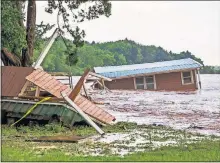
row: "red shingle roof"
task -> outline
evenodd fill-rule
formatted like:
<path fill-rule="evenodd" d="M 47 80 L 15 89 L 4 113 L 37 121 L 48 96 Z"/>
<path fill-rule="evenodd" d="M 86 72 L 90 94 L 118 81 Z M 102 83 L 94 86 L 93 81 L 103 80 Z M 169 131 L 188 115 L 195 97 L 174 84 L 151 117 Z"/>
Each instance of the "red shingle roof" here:
<path fill-rule="evenodd" d="M 43 89 L 50 93 L 58 98 L 62 98 L 61 92 L 64 91 L 68 94 L 72 91 L 69 87 L 63 84 L 52 76 L 46 72 L 40 69 L 36 69 L 35 71 L 25 78 L 29 81 L 33 83 Z"/>
<path fill-rule="evenodd" d="M 63 98 L 61 94 L 63 91 L 68 95 L 70 94 L 72 90 L 67 86 L 63 84 L 52 76 L 46 72 L 45 72 L 42 70 L 38 69 L 36 70 L 28 76 L 27 75 L 26 79 L 31 82 L 50 93 L 55 96 L 59 98 Z M 95 104 L 79 94 L 78 94 L 75 100 L 74 101 L 76 104 L 78 106 L 86 113 L 92 117 L 104 123 L 109 123 L 114 120 L 115 120 L 115 117 L 108 113 L 108 112 L 97 106 Z"/>
<path fill-rule="evenodd" d="M 115 120 L 115 117 L 110 114 L 106 111 L 96 105 L 92 102 L 88 100 L 84 97 L 80 95 L 78 95 L 75 100 L 76 105 L 80 107 L 83 111 L 92 117 L 104 123 L 107 123 L 108 124 Z"/>

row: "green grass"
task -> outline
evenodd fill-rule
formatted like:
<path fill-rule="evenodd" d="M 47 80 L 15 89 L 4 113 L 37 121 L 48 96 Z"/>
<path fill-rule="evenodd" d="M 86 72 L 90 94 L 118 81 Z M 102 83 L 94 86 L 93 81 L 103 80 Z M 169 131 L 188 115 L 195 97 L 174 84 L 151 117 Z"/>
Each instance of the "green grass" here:
<path fill-rule="evenodd" d="M 74 129 L 70 130 L 71 129 L 64 127 L 59 126 L 61 125 L 48 124 L 44 126 L 27 127 L 29 126 L 12 127 L 8 127 L 7 125 L 2 125 L 2 135 L 5 136 L 25 135 L 26 136 L 47 136 L 61 134 L 65 135 L 69 135 L 76 134 L 74 135 L 84 136 L 93 135 L 97 134 L 97 133 L 94 128 L 87 126 L 77 126 L 72 128 Z M 102 129 L 106 132 L 104 133 L 122 132 L 126 132 L 129 130 L 133 129 L 138 128 L 137 124 L 135 123 L 131 123 L 119 122 L 118 124 L 105 126 Z"/>
<path fill-rule="evenodd" d="M 55 149 L 48 151 L 43 151 L 37 154 L 33 151 L 22 149 L 16 146 L 10 147 L 3 145 L 2 150 L 2 161 L 220 161 L 220 141 L 206 141 L 208 142 L 203 142 L 189 145 L 185 150 L 181 149 L 178 147 L 164 147 L 160 149 L 152 151 L 146 152 L 140 152 L 132 154 L 126 155 L 125 157 L 113 156 L 86 156 L 88 157 L 80 156 L 73 155 L 71 156 L 67 155 L 59 149 Z"/>
<path fill-rule="evenodd" d="M 220 139 L 214 141 L 206 139 L 205 138 L 202 142 L 198 142 L 185 146 L 183 142 L 176 146 L 165 146 L 158 149 L 141 152 L 135 152 L 135 153 L 126 155 L 123 157 L 116 155 L 112 155 L 107 144 L 101 143 L 100 142 L 95 144 L 89 142 L 81 143 L 63 143 L 41 142 L 28 142 L 24 140 L 34 137 L 56 135 L 80 135 L 84 136 L 93 135 L 97 135 L 96 131 L 91 127 L 80 126 L 73 128 L 73 130 L 56 125 L 47 125 L 43 127 L 35 126 L 37 127 L 32 127 L 22 126 L 17 128 L 13 127 L 8 127 L 3 125 L 1 128 L 2 132 L 2 140 L 1 151 L 2 161 L 71 161 L 138 161 L 220 161 Z M 127 132 L 134 129 L 141 130 L 145 129 L 148 131 L 158 133 L 166 131 L 173 132 L 174 134 L 183 133 L 182 131 L 176 131 L 170 128 L 159 127 L 143 125 L 144 126 L 139 126 L 134 123 L 119 123 L 112 126 L 108 126 L 101 128 L 107 133 L 112 133 Z M 85 156 L 82 151 L 86 148 L 91 148 L 96 149 L 99 147 L 103 148 L 102 152 L 106 156 Z M 152 137 L 152 139 L 157 140 L 164 141 L 163 138 L 156 137 Z M 43 146 L 53 147 L 55 148 L 45 149 L 37 148 Z"/>

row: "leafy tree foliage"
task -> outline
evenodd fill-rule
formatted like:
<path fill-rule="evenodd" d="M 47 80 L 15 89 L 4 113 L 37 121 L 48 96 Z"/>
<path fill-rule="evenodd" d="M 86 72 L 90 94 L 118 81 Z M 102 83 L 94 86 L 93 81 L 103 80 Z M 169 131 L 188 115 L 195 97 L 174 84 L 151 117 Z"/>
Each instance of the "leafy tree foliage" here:
<path fill-rule="evenodd" d="M 220 74 L 220 66 L 205 66 L 201 69 L 200 73 L 201 71 L 201 74 Z"/>
<path fill-rule="evenodd" d="M 124 40 L 120 40 L 115 42 L 99 43 L 96 44 L 96 47 L 98 47 L 102 49 L 106 49 L 110 51 L 110 52 L 123 54 L 125 56 L 127 64 L 135 64 L 149 62 L 149 63 L 153 62 L 164 61 L 179 59 L 187 58 L 191 58 L 197 61 L 202 64 L 203 64 L 203 61 L 199 58 L 195 57 L 195 55 L 194 55 L 188 51 L 182 52 L 179 54 L 174 53 L 170 51 L 171 52 L 169 52 L 165 50 L 161 47 L 157 47 L 152 45 L 150 46 L 145 46 L 137 43 L 131 40 L 126 39 Z"/>
<path fill-rule="evenodd" d="M 203 61 L 195 56 L 189 51 L 185 51 L 178 54 L 170 51 L 168 52 L 161 47 L 157 47 L 152 45 L 148 46 L 144 46 L 126 38 L 125 40 L 120 40 L 115 42 L 97 43 L 93 40 L 92 43 L 84 42 L 85 32 L 86 31 L 80 30 L 78 26 L 74 28 L 70 27 L 70 22 L 80 23 L 86 20 L 90 20 L 95 19 L 102 15 L 109 17 L 111 14 L 111 3 L 106 0 L 93 1 L 83 0 L 75 0 L 77 1 L 67 0 L 64 1 L 60 0 L 56 1 L 52 0 L 48 0 L 48 6 L 45 10 L 49 13 L 57 13 L 57 22 L 62 32 L 68 32 L 72 36 L 73 40 L 68 40 L 62 37 L 57 39 L 50 50 L 42 66 L 48 71 L 71 71 L 74 75 L 78 75 L 82 74 L 85 68 L 91 68 L 95 66 L 106 66 L 130 64 L 136 64 L 141 63 L 172 60 L 176 59 L 191 58 L 203 64 Z M 1 1 L 1 8 L 2 12 L 1 17 L 1 40 L 2 48 L 6 48 L 21 59 L 22 59 L 21 50 L 28 47 L 28 45 L 26 38 L 27 32 L 23 24 L 24 16 L 24 12 L 22 12 L 22 4 L 25 1 Z M 34 55 L 32 59 L 36 60 L 45 45 L 47 40 L 44 36 L 48 30 L 52 29 L 55 25 L 44 24 L 42 21 L 39 25 L 35 24 L 34 36 Z M 200 73 L 220 73 L 220 69 L 212 66 L 205 66 Z M 30 16 L 29 19 L 33 23 L 32 18 L 36 19 Z M 88 7 L 81 7 L 84 3 Z M 29 0 L 33 3 L 37 2 L 34 0 Z M 59 21 L 62 20 L 62 25 Z"/>
<path fill-rule="evenodd" d="M 49 24 L 45 25 L 42 21 L 40 25 L 36 25 L 36 0 L 28 0 L 27 11 L 27 15 L 26 28 L 23 24 L 24 16 L 23 18 L 24 13 L 21 9 L 22 4 L 24 4 L 25 0 L 19 1 L 3 1 L 1 7 L 4 14 L 2 15 L 3 21 L 2 30 L 3 38 L 2 36 L 3 47 L 9 48 L 11 51 L 17 48 L 19 52 L 23 48 L 22 55 L 22 59 L 25 63 L 24 62 L 23 66 L 31 66 L 33 59 L 33 51 L 39 49 L 39 42 L 42 38 L 46 31 L 51 29 L 54 25 L 50 26 Z M 70 25 L 70 21 L 71 22 L 79 23 L 85 20 L 90 20 L 100 18 L 98 17 L 104 15 L 108 18 L 111 14 L 111 3 L 107 0 L 90 1 L 88 0 L 74 0 L 76 1 L 68 0 L 57 0 L 59 1 L 52 0 L 48 0 L 48 5 L 45 10 L 47 12 L 51 14 L 56 14 L 52 16 L 57 16 L 57 23 L 60 30 L 61 36 L 65 32 L 69 33 L 72 37 L 73 41 L 69 43 L 73 45 L 70 46 L 66 44 L 67 50 L 69 56 L 67 57 L 68 63 L 74 65 L 78 61 L 77 56 L 77 49 L 83 46 L 84 42 L 85 32 L 84 30 L 80 30 L 77 25 L 75 28 Z M 84 7 L 83 4 L 87 4 Z M 59 22 L 62 21 L 62 24 Z"/>
<path fill-rule="evenodd" d="M 66 1 L 60 0 L 56 1 L 52 0 L 48 0 L 48 7 L 44 10 L 47 12 L 51 14 L 55 11 L 57 11 L 57 23 L 59 27 L 59 29 L 63 32 L 67 32 L 71 35 L 73 39 L 72 43 L 76 46 L 75 47 L 66 45 L 68 49 L 69 50 L 65 52 L 69 53 L 67 59 L 68 65 L 75 65 L 78 61 L 77 54 L 78 48 L 83 46 L 84 44 L 85 31 L 80 29 L 77 25 L 74 29 L 70 24 L 70 21 L 77 23 L 83 22 L 85 20 L 90 20 L 100 18 L 98 17 L 104 15 L 108 18 L 111 14 L 111 3 L 106 0 L 91 1 L 87 0 L 78 0 L 74 1 L 70 0 L 64 0 Z M 61 17 L 63 21 L 63 25 L 61 27 L 59 21 L 60 16 Z M 88 7 L 84 7 L 83 9 L 82 4 L 84 4 L 87 3 Z M 66 44 L 65 41 L 64 39 L 64 43 Z"/>
<path fill-rule="evenodd" d="M 157 47 L 152 45 L 150 46 L 146 46 L 142 45 L 130 40 L 121 40 L 114 42 L 99 43 L 91 42 L 93 43 L 86 42 L 84 46 L 78 49 L 77 55 L 78 57 L 78 61 L 76 65 L 68 66 L 68 64 L 65 64 L 65 59 L 69 55 L 65 53 L 66 47 L 64 43 L 61 38 L 56 40 L 48 54 L 42 66 L 48 71 L 54 71 L 58 72 L 71 70 L 72 74 L 77 75 L 81 75 L 84 71 L 85 68 L 92 68 L 96 66 L 108 66 L 130 64 L 136 64 L 141 63 L 163 61 L 179 59 L 187 58 L 191 58 L 203 64 L 203 61 L 193 55 L 188 51 L 182 52 L 178 54 L 174 53 L 170 51 L 168 52 L 161 47 Z M 35 59 L 39 55 L 39 51 L 35 51 Z M 65 39 L 65 42 L 70 43 L 72 42 L 69 40 Z"/>
<path fill-rule="evenodd" d="M 23 19 L 23 16 L 20 10 L 18 9 L 16 1 L 2 1 L 1 4 L 1 46 L 8 49 L 10 51 L 18 56 L 21 56 L 21 52 L 22 48 L 26 46 L 25 34 L 25 30 L 20 22 L 21 19 Z"/>

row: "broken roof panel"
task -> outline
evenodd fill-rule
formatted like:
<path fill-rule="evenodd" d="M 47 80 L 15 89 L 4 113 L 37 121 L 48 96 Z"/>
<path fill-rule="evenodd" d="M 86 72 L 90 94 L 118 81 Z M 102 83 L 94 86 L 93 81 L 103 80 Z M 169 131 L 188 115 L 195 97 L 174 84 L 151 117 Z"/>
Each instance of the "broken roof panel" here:
<path fill-rule="evenodd" d="M 117 78 L 121 77 L 126 76 L 141 74 L 160 73 L 169 71 L 173 71 L 185 69 L 192 69 L 201 67 L 202 65 L 196 61 L 190 58 L 186 58 L 188 59 L 184 59 L 168 61 L 150 63 L 138 64 L 128 65 L 116 66 L 98 67 L 94 67 L 95 72 L 101 75 L 112 78 Z"/>
<path fill-rule="evenodd" d="M 4 66 L 2 67 L 1 68 L 1 79 L 2 81 L 1 86 L 2 92 L 1 96 L 16 97 L 17 97 L 25 83 L 26 82 L 25 77 L 31 74 L 34 70 L 32 67 L 24 67 L 8 66 Z"/>
<path fill-rule="evenodd" d="M 92 117 L 100 121 L 101 122 L 109 124 L 116 119 L 115 118 L 115 117 L 110 114 L 106 111 L 96 105 L 92 102 L 87 99 L 81 95 L 78 95 L 75 100 L 76 105 L 80 107 L 83 111 Z"/>
<path fill-rule="evenodd" d="M 63 92 L 68 95 L 70 94 L 72 90 L 67 86 L 63 84 L 59 81 L 54 78 L 56 77 L 54 77 L 40 69 L 36 69 L 33 73 L 26 77 L 27 80 L 31 82 L 50 93 L 55 96 L 59 98 L 63 98 L 61 94 L 61 92 Z M 115 120 L 115 117 L 110 114 L 106 111 L 96 105 L 95 104 L 79 94 L 76 97 L 76 99 L 74 101 L 78 107 L 79 107 L 87 114 L 95 119 L 99 120 L 101 122 L 109 124 L 111 122 Z M 47 76 L 46 78 L 44 77 Z"/>
<path fill-rule="evenodd" d="M 26 77 L 27 80 L 33 83 L 43 89 L 52 94 L 58 98 L 62 98 L 61 92 L 64 91 L 68 94 L 72 91 L 69 87 L 63 84 L 52 76 L 46 72 L 40 69 L 37 69 L 32 72 L 34 73 L 32 73 Z"/>

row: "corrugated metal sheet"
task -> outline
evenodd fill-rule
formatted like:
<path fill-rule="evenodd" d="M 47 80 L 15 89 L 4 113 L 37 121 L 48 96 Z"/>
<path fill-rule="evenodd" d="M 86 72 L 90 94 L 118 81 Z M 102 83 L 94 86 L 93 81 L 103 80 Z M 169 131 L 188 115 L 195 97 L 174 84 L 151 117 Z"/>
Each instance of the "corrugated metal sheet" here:
<path fill-rule="evenodd" d="M 2 95 L 0 96 L 5 96 L 14 97 L 18 96 L 18 95 L 20 92 L 25 83 L 26 82 L 25 77 L 33 72 L 34 69 L 31 67 L 22 67 L 8 66 L 4 66 L 2 67 L 1 68 L 1 75 L 2 83 L 1 87 L 2 91 Z"/>
<path fill-rule="evenodd" d="M 63 98 L 61 94 L 60 93 L 64 91 L 68 96 L 72 90 L 67 86 L 63 84 L 59 81 L 54 78 L 56 77 L 54 77 L 40 69 L 38 69 L 36 70 L 28 76 L 27 75 L 26 79 L 31 82 L 50 93 L 55 96 L 59 98 Z M 115 117 L 114 117 L 110 114 L 104 110 L 97 106 L 93 103 L 84 97 L 79 94 L 78 95 L 74 101 L 85 113 L 98 120 L 104 123 L 109 123 L 114 120 L 115 120 Z"/>
<path fill-rule="evenodd" d="M 69 125 L 72 123 L 79 122 L 84 120 L 75 110 L 75 112 L 70 109 L 68 105 L 59 103 L 44 102 L 36 106 L 36 107 L 27 118 L 31 118 L 31 116 L 41 116 L 37 118 L 40 119 L 48 119 L 48 120 L 55 114 L 62 117 L 62 121 L 63 121 L 65 125 Z M 30 101 L 20 100 L 16 100 L 2 99 L 1 102 L 1 110 L 4 110 L 8 112 L 12 112 L 15 114 L 20 114 L 21 117 L 27 112 L 29 108 L 36 104 L 36 102 Z"/>
<path fill-rule="evenodd" d="M 149 63 L 140 64 L 128 65 L 116 66 L 98 67 L 94 67 L 95 72 L 104 76 L 112 78 L 117 78 L 125 76 L 135 75 L 139 74 L 158 73 L 163 72 L 180 70 L 185 69 L 189 69 L 198 68 L 202 66 L 201 64 L 194 60 L 190 58 L 186 58 L 188 59 L 184 59 L 168 61 Z"/>

